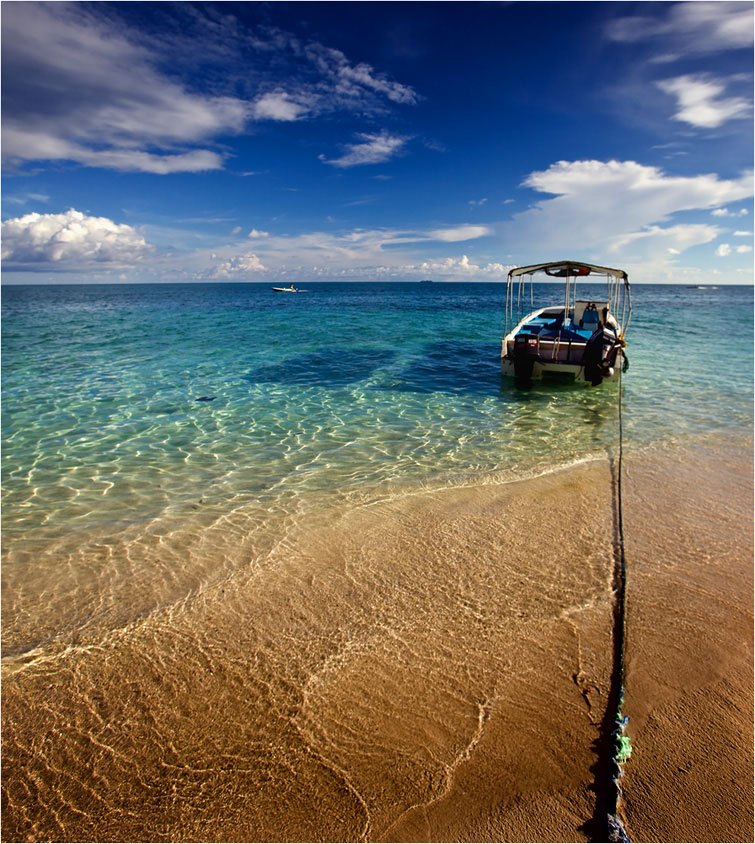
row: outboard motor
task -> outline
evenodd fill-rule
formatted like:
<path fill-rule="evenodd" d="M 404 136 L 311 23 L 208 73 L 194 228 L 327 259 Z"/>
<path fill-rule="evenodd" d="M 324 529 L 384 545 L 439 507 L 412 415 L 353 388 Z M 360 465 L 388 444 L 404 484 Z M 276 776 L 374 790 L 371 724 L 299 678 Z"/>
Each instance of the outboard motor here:
<path fill-rule="evenodd" d="M 514 339 L 513 361 L 516 383 L 517 387 L 530 387 L 532 383 L 532 374 L 535 361 L 539 355 L 539 338 L 537 334 L 519 333 Z"/>
<path fill-rule="evenodd" d="M 605 325 L 599 325 L 586 344 L 582 362 L 584 367 L 585 380 L 589 380 L 593 386 L 599 385 L 604 378 L 613 374 L 613 367 L 616 358 L 617 342 L 617 335 L 612 325 L 609 323 Z"/>

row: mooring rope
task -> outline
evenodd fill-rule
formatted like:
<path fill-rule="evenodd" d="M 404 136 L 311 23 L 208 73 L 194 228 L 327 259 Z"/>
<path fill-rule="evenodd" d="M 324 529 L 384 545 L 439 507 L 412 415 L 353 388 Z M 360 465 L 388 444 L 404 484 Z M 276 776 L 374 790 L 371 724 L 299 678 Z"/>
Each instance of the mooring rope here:
<path fill-rule="evenodd" d="M 619 782 L 623 773 L 622 767 L 628 760 L 631 754 L 630 738 L 624 732 L 629 719 L 622 712 L 624 697 L 624 661 L 626 614 L 626 564 L 623 522 L 622 489 L 623 442 L 622 395 L 623 391 L 621 374 L 624 367 L 620 365 L 618 383 L 619 387 L 618 410 L 618 459 L 616 484 L 617 524 L 619 558 L 615 573 L 617 594 L 615 607 L 614 648 L 615 660 L 613 681 L 618 692 L 610 737 L 611 754 L 609 767 L 611 782 L 609 789 L 606 823 L 607 829 L 607 841 L 612 842 L 630 842 L 629 838 L 623 823 L 618 816 L 618 808 L 622 793 Z"/>

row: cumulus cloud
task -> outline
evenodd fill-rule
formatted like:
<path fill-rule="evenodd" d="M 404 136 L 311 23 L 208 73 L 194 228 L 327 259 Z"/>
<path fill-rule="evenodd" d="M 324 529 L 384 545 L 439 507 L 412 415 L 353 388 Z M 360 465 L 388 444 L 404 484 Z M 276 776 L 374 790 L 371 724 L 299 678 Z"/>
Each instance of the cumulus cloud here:
<path fill-rule="evenodd" d="M 598 256 L 612 253 L 633 258 L 665 254 L 670 247 L 680 251 L 697 244 L 709 242 L 718 231 L 714 226 L 691 224 L 662 225 L 678 212 L 711 209 L 752 196 L 752 173 L 745 173 L 738 179 L 721 179 L 716 175 L 678 176 L 668 175 L 659 168 L 628 161 L 560 161 L 543 171 L 532 172 L 523 184 L 537 191 L 553 195 L 512 218 L 503 228 L 506 238 L 522 247 L 539 247 L 544 241 L 555 251 L 579 249 Z"/>
<path fill-rule="evenodd" d="M 483 265 L 476 263 L 466 255 L 458 257 L 448 257 L 444 259 L 435 259 L 422 262 L 418 268 L 424 272 L 456 276 L 465 276 L 469 277 L 486 275 L 495 277 L 500 276 L 505 276 L 510 268 L 497 262 L 491 262 Z M 409 267 L 405 269 L 416 269 L 416 267 Z"/>
<path fill-rule="evenodd" d="M 317 231 L 292 235 L 268 233 L 254 241 L 254 252 L 246 252 L 230 246 L 212 253 L 195 253 L 190 260 L 193 266 L 205 266 L 200 277 L 222 279 L 243 278 L 245 274 L 264 274 L 264 278 L 397 278 L 427 277 L 429 273 L 440 277 L 472 280 L 476 278 L 496 278 L 508 271 L 502 265 L 489 260 L 481 260 L 471 255 L 433 257 L 444 243 L 470 239 L 489 232 L 486 227 L 461 226 L 447 229 L 415 231 L 392 229 L 356 229 L 337 233 Z M 455 233 L 453 238 L 439 238 L 437 233 Z"/>
<path fill-rule="evenodd" d="M 643 203 L 649 203 L 651 215 L 664 214 L 674 211 L 721 206 L 722 202 L 744 199 L 752 195 L 752 173 L 746 173 L 736 180 L 720 180 L 716 174 L 693 176 L 668 176 L 659 167 L 644 165 L 631 161 L 607 161 L 586 160 L 573 162 L 561 161 L 550 166 L 547 170 L 534 172 L 523 181 L 525 185 L 545 193 L 584 198 L 588 195 L 592 199 L 616 204 L 634 210 L 636 203 L 631 200 L 641 196 Z"/>
<path fill-rule="evenodd" d="M 719 217 L 741 216 L 745 216 L 749 213 L 746 208 L 742 208 L 737 211 L 733 212 L 726 208 L 716 208 L 710 213 L 714 216 Z"/>
<path fill-rule="evenodd" d="M 752 246 L 748 245 L 740 245 L 733 247 L 728 243 L 721 243 L 717 248 L 715 254 L 720 257 L 728 257 L 733 253 L 742 254 L 746 254 L 752 251 Z"/>
<path fill-rule="evenodd" d="M 653 16 L 639 14 L 616 18 L 607 25 L 606 34 L 610 39 L 620 42 L 660 42 L 668 52 L 663 56 L 666 60 L 672 60 L 682 55 L 691 53 L 695 54 L 712 53 L 726 50 L 751 47 L 753 43 L 753 8 L 751 3 L 733 2 L 719 2 L 684 2 L 669 4 L 655 4 L 655 9 L 661 12 Z"/>
<path fill-rule="evenodd" d="M 752 110 L 751 102 L 743 97 L 721 97 L 727 87 L 723 81 L 701 74 L 685 75 L 656 82 L 657 86 L 666 93 L 676 97 L 678 110 L 674 115 L 674 119 L 700 128 L 717 128 L 729 120 L 748 117 Z"/>
<path fill-rule="evenodd" d="M 260 231 L 256 229 L 252 229 L 248 234 L 247 237 L 252 239 L 261 238 L 265 238 L 269 237 L 269 232 L 265 231 Z"/>
<path fill-rule="evenodd" d="M 47 214 L 31 213 L 21 217 L 8 220 L 2 224 L 2 257 L 7 269 L 21 269 L 48 268 L 64 270 L 107 265 L 112 266 L 133 266 L 154 250 L 135 229 L 125 224 L 118 224 L 107 218 L 88 216 L 73 209 L 61 214 Z"/>
<path fill-rule="evenodd" d="M 209 273 L 209 277 L 218 279 L 227 278 L 235 278 L 241 275 L 263 272 L 266 268 L 255 253 L 247 253 L 229 259 L 220 263 Z"/>
<path fill-rule="evenodd" d="M 321 155 L 320 159 L 326 163 L 341 168 L 347 168 L 364 165 L 382 163 L 390 159 L 401 151 L 409 139 L 408 137 L 390 135 L 387 131 L 383 130 L 380 134 L 360 134 L 361 143 L 345 145 L 348 151 L 338 159 L 327 159 Z"/>

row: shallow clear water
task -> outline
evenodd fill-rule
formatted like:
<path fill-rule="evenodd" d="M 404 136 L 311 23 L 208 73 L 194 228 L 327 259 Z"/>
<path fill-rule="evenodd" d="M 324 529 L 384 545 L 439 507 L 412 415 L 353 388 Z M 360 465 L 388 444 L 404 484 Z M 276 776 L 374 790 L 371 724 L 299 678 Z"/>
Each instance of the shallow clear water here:
<path fill-rule="evenodd" d="M 499 358 L 506 288 L 499 284 L 312 284 L 304 294 L 283 296 L 257 284 L 11 286 L 3 288 L 3 479 L 6 579 L 15 611 L 21 582 L 28 588 L 31 561 L 44 567 L 37 590 L 56 566 L 71 580 L 72 558 L 89 542 L 84 568 L 59 595 L 72 595 L 118 556 L 113 549 L 146 541 L 165 558 L 211 527 L 223 527 L 244 512 L 240 537 L 274 517 L 286 520 L 313 502 L 363 501 L 420 485 L 457 484 L 481 477 L 515 478 L 600 453 L 616 444 L 618 385 L 567 386 L 544 383 L 522 392 L 500 374 Z M 630 369 L 624 379 L 624 430 L 628 444 L 752 427 L 753 288 L 690 289 L 674 286 L 635 286 L 633 317 L 627 334 Z M 560 300 L 561 286 L 536 287 L 536 305 Z M 119 578 L 134 577 L 133 550 Z M 186 587 L 183 581 L 160 599 L 173 600 Z M 91 544 L 108 553 L 93 564 Z"/>

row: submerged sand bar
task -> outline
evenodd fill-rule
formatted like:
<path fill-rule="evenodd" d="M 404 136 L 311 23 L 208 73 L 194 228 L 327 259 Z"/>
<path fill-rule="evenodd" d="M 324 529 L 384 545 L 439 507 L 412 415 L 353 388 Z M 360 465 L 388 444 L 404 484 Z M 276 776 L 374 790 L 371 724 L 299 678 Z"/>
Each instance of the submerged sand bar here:
<path fill-rule="evenodd" d="M 266 556 L 193 596 L 108 632 L 6 663 L 3 680 L 3 840 L 284 841 L 588 841 L 595 800 L 593 771 L 612 667 L 612 582 L 616 549 L 616 502 L 609 459 L 522 482 L 431 491 L 320 515 L 297 525 Z M 628 574 L 626 711 L 634 750 L 623 781 L 623 815 L 632 841 L 752 841 L 752 607 L 752 444 L 710 441 L 625 456 L 624 513 Z"/>

